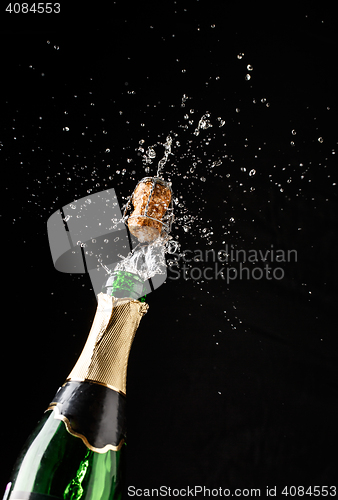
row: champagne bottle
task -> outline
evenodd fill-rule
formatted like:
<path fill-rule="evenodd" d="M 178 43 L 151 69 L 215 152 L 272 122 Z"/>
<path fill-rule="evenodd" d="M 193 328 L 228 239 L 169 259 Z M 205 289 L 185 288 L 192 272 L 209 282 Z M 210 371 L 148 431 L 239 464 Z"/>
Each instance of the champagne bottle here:
<path fill-rule="evenodd" d="M 142 294 L 143 284 L 138 275 L 118 270 L 111 275 L 103 288 L 104 293 L 98 293 L 98 306 L 88 338 L 81 354 L 73 369 L 48 406 L 45 413 L 25 445 L 14 467 L 12 477 L 7 486 L 3 500 L 114 500 L 122 498 L 125 456 L 126 426 L 126 376 L 129 351 L 142 316 L 147 312 L 148 305 L 144 302 L 137 300 Z"/>

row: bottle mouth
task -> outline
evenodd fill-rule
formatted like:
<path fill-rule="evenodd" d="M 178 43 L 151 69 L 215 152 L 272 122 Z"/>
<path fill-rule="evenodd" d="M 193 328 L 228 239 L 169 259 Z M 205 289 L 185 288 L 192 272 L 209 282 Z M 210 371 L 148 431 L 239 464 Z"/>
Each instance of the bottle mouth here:
<path fill-rule="evenodd" d="M 119 271 L 115 271 L 110 275 L 105 283 L 102 288 L 102 292 L 108 295 L 113 296 L 117 298 L 131 298 L 136 300 L 145 295 L 146 291 L 143 281 L 137 274 L 125 271 Z"/>

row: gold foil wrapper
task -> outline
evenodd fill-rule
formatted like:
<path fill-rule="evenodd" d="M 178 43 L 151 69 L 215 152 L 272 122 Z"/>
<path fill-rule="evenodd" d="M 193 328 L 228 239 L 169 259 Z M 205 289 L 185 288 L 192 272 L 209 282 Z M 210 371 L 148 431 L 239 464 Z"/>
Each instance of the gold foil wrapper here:
<path fill-rule="evenodd" d="M 67 381 L 92 381 L 106 386 L 125 395 L 128 359 L 133 340 L 141 319 L 147 311 L 149 306 L 145 303 L 127 298 L 117 298 L 101 293 L 98 296 L 98 304 L 96 314 L 88 338 L 81 354 L 73 369 L 67 378 Z"/>

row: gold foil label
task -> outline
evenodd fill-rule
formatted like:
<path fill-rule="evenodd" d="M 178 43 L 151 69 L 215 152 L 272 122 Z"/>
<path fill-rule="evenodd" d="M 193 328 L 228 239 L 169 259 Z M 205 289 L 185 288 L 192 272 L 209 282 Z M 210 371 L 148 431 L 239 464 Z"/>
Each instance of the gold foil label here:
<path fill-rule="evenodd" d="M 126 381 L 128 360 L 131 347 L 138 326 L 142 317 L 147 312 L 149 305 L 127 298 L 116 298 L 100 292 L 98 296 L 98 304 L 96 314 L 88 338 L 81 354 L 73 369 L 67 378 L 67 381 L 92 381 L 106 386 L 116 391 L 126 394 Z"/>

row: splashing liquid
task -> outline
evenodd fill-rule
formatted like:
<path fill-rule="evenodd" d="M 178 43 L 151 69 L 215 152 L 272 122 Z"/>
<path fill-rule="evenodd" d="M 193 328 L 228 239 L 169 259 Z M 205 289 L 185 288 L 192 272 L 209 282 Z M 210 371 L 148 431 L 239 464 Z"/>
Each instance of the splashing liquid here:
<path fill-rule="evenodd" d="M 158 162 L 157 174 L 156 175 L 157 177 L 161 177 L 161 172 L 166 164 L 171 153 L 172 138 L 169 136 L 167 136 L 166 140 L 167 141 L 163 144 L 165 149 L 163 158 Z"/>
<path fill-rule="evenodd" d="M 164 274 L 167 267 L 165 256 L 167 253 L 172 254 L 176 253 L 180 246 L 178 242 L 172 239 L 170 235 L 162 233 L 156 240 L 148 244 L 140 243 L 126 256 L 120 256 L 121 260 L 115 267 L 114 272 L 119 270 L 130 272 L 138 275 L 144 282 L 157 274 Z M 166 138 L 164 143 L 159 142 L 145 148 L 143 139 L 139 141 L 138 151 L 143 152 L 142 159 L 147 174 L 156 157 L 156 146 L 164 146 L 164 153 L 162 158 L 158 162 L 157 166 L 156 177 L 163 178 L 163 171 L 169 160 L 172 150 L 173 141 L 171 133 Z M 211 120 L 211 115 L 207 110 L 197 122 L 197 127 L 190 132 L 194 135 L 199 136 L 202 131 L 213 127 Z M 182 213 L 180 219 L 175 219 L 181 222 L 185 232 L 190 231 L 190 226 L 195 220 L 197 216 L 184 215 L 182 210 L 183 206 L 176 198 L 175 202 Z M 98 258 L 98 262 L 105 270 L 109 275 L 113 272 L 103 263 L 102 259 Z M 212 162 L 211 168 L 222 164 L 222 160 L 218 158 Z M 225 122 L 221 117 L 217 117 L 218 127 L 223 127 Z M 182 103 L 183 108 L 188 97 L 184 96 Z M 121 222 L 125 222 L 124 217 L 120 221 L 116 221 L 115 225 Z M 180 144 L 177 140 L 175 145 L 180 146 Z M 177 167 L 173 166 L 172 174 Z M 206 181 L 203 176 L 199 180 Z M 189 111 L 193 114 L 193 109 Z M 211 230 L 208 234 L 213 234 Z M 197 165 L 196 161 L 193 165 Z M 176 137 L 178 136 L 172 132 Z"/>
<path fill-rule="evenodd" d="M 121 260 L 114 269 L 115 272 L 119 270 L 129 272 L 136 274 L 144 281 L 146 281 L 157 274 L 164 274 L 166 269 L 165 253 L 172 252 L 173 246 L 168 244 L 171 238 L 165 231 L 155 240 L 148 244 L 140 244 L 126 257 Z M 162 177 L 162 172 L 169 159 L 171 153 L 172 139 L 170 135 L 168 135 L 164 144 L 164 155 L 158 163 L 156 177 Z M 146 163 L 151 163 L 151 159 L 157 157 L 153 147 L 147 149 Z M 100 261 L 101 266 L 106 270 L 109 269 Z"/>
<path fill-rule="evenodd" d="M 144 282 L 157 274 L 164 274 L 166 267 L 165 255 L 167 250 L 166 245 L 166 239 L 160 236 L 160 237 L 150 244 L 141 246 L 142 247 L 137 248 L 119 263 L 117 265 L 114 270 L 116 271 L 121 270 L 137 274 Z"/>
<path fill-rule="evenodd" d="M 194 135 L 198 136 L 202 128 L 203 130 L 213 126 L 211 123 L 209 119 L 210 117 L 210 113 L 207 113 L 203 115 L 199 121 L 198 125 L 194 132 Z"/>

